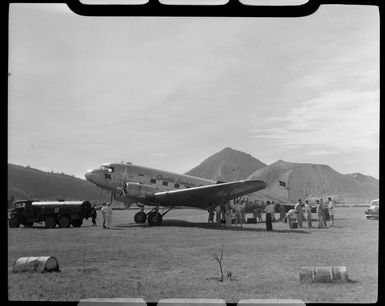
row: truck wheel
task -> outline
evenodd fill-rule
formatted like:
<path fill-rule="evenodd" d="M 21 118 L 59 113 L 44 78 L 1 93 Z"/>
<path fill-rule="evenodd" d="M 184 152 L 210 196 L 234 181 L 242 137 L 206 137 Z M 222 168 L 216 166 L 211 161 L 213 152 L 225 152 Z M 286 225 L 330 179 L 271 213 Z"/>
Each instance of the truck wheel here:
<path fill-rule="evenodd" d="M 47 217 L 45 220 L 45 224 L 46 228 L 54 228 L 56 225 L 56 221 L 54 217 Z"/>
<path fill-rule="evenodd" d="M 72 220 L 72 223 L 73 227 L 80 227 L 82 224 L 82 220 L 80 219 L 74 219 L 76 220 Z"/>
<path fill-rule="evenodd" d="M 25 227 L 32 227 L 33 226 L 33 222 L 24 222 L 23 225 Z"/>
<path fill-rule="evenodd" d="M 68 228 L 70 225 L 70 221 L 68 217 L 64 216 L 62 216 L 58 221 L 60 227 L 63 228 Z"/>
<path fill-rule="evenodd" d="M 10 219 L 9 222 L 9 227 L 12 228 L 18 228 L 20 225 L 20 223 L 18 219 L 14 217 Z"/>

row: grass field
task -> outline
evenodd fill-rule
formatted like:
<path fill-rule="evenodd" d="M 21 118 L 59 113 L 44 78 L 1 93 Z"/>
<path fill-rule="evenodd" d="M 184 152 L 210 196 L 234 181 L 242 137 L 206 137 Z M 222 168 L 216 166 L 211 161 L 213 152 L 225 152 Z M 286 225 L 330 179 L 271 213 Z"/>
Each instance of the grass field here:
<path fill-rule="evenodd" d="M 289 230 L 286 223 L 273 223 L 274 232 L 265 232 L 265 224 L 247 225 L 242 229 L 217 227 L 206 223 L 207 211 L 187 209 L 173 210 L 167 214 L 161 227 L 133 224 L 134 210 L 113 211 L 113 229 L 103 230 L 99 214 L 98 227 L 92 227 L 89 219 L 81 228 L 47 229 L 41 227 L 8 229 L 8 296 L 10 300 L 57 301 L 77 301 L 83 298 L 100 297 L 142 297 L 148 302 L 155 302 L 163 298 L 221 298 L 232 304 L 246 298 L 288 298 L 301 299 L 305 302 L 373 303 L 377 300 L 378 282 L 378 220 L 366 220 L 363 208 L 347 207 L 336 209 L 336 227 L 323 229 L 318 228 Z M 351 281 L 343 284 L 303 284 L 299 282 L 299 273 L 301 266 L 346 266 Z M 58 259 L 61 272 L 45 273 L 12 273 L 13 264 L 18 258 L 28 256 L 54 256 Z M 218 264 L 212 257 L 213 252 L 219 254 L 223 250 L 223 270 L 232 272 L 233 280 L 217 281 L 220 274 Z"/>

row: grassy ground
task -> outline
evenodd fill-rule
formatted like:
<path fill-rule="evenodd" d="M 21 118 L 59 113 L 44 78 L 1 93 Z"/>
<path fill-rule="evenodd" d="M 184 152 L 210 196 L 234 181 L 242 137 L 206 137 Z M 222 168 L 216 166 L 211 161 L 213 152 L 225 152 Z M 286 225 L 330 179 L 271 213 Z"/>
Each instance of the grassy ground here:
<path fill-rule="evenodd" d="M 378 220 L 366 220 L 363 208 L 337 208 L 336 227 L 324 229 L 303 229 L 289 230 L 286 223 L 273 223 L 274 232 L 265 232 L 265 224 L 247 225 L 242 229 L 228 228 L 217 228 L 213 225 L 205 223 L 208 213 L 200 210 L 175 210 L 168 213 L 161 227 L 144 226 L 133 223 L 134 210 L 114 211 L 112 230 L 102 230 L 100 216 L 97 227 L 92 227 L 89 219 L 81 228 L 49 229 L 42 227 L 8 229 L 8 296 L 10 300 L 45 300 L 76 301 L 83 298 L 100 297 L 142 297 L 148 302 L 155 302 L 162 298 L 221 298 L 233 303 L 245 298 L 298 298 L 306 302 L 371 303 L 377 301 L 378 279 Z M 346 266 L 351 282 L 343 284 L 303 284 L 299 282 L 299 273 L 301 266 Z M 51 273 L 11 273 L 13 264 L 18 257 L 55 255 L 59 262 L 61 272 Z M 213 252 L 219 254 L 224 249 L 223 270 L 232 272 L 233 280 L 217 281 L 220 274 L 217 262 L 212 257 Z"/>

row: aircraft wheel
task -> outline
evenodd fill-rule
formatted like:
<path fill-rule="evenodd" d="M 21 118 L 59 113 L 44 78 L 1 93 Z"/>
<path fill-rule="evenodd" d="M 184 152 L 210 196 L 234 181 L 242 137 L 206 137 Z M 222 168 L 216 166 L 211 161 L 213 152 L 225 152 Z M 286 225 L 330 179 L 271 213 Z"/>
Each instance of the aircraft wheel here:
<path fill-rule="evenodd" d="M 68 217 L 64 216 L 62 216 L 58 221 L 60 227 L 63 228 L 68 228 L 70 225 L 70 221 Z"/>
<path fill-rule="evenodd" d="M 145 214 L 143 211 L 140 211 L 135 214 L 134 219 L 136 223 L 145 223 L 147 218 L 146 212 Z"/>
<path fill-rule="evenodd" d="M 45 220 L 45 224 L 46 228 L 54 228 L 56 225 L 56 221 L 54 217 L 47 217 Z"/>
<path fill-rule="evenodd" d="M 162 221 L 162 215 L 158 212 L 151 212 L 153 213 L 149 213 L 147 219 L 148 217 L 148 223 L 151 225 L 161 225 Z"/>
<path fill-rule="evenodd" d="M 18 218 L 13 217 L 13 219 L 12 217 L 9 221 L 9 227 L 12 228 L 18 228 L 20 226 L 20 222 L 19 222 Z"/>

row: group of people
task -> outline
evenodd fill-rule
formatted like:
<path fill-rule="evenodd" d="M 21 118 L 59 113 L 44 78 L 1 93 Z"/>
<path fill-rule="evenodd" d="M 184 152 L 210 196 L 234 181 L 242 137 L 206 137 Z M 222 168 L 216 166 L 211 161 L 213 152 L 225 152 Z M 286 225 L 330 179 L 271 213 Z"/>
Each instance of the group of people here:
<path fill-rule="evenodd" d="M 208 222 L 214 223 L 214 215 L 215 217 L 215 221 L 220 227 L 223 223 L 226 226 L 231 226 L 234 219 L 235 226 L 238 227 L 238 225 L 243 228 L 243 224 L 247 222 L 246 217 L 246 199 L 236 199 L 232 205 L 229 200 L 222 204 L 218 205 L 214 207 L 211 204 L 208 209 L 209 214 L 208 218 Z M 253 216 L 257 221 L 262 222 L 262 213 L 265 212 L 267 220 L 267 230 L 272 230 L 272 222 L 275 218 L 274 213 L 275 202 L 266 201 L 266 205 L 263 203 L 257 203 L 256 201 L 253 207 Z"/>
<path fill-rule="evenodd" d="M 252 211 L 255 222 L 262 222 L 262 213 L 266 213 L 266 231 L 272 231 L 272 222 L 275 221 L 275 212 L 277 207 L 279 214 L 279 222 L 288 222 L 290 228 L 293 228 L 296 223 L 298 228 L 302 228 L 305 221 L 307 221 L 307 227 L 312 229 L 312 208 L 315 207 L 318 218 L 319 228 L 327 227 L 327 221 L 331 220 L 331 226 L 334 226 L 334 216 L 335 204 L 329 196 L 327 203 L 321 199 L 312 204 L 307 199 L 304 204 L 300 198 L 293 208 L 286 213 L 286 208 L 284 204 L 279 204 L 279 207 L 274 201 L 258 202 L 256 199 L 252 205 Z M 214 215 L 215 217 L 215 222 L 220 226 L 224 224 L 231 227 L 233 219 L 236 227 L 242 227 L 244 222 L 246 224 L 246 200 L 242 199 L 236 199 L 232 205 L 229 201 L 214 207 L 210 204 L 208 211 L 209 213 L 208 222 L 214 223 Z"/>
<path fill-rule="evenodd" d="M 329 197 L 327 203 L 323 201 L 323 199 L 317 199 L 314 205 L 310 204 L 307 199 L 303 204 L 300 198 L 294 208 L 294 209 L 289 210 L 286 217 L 290 228 L 293 228 L 293 224 L 296 222 L 298 228 L 302 228 L 304 220 L 307 220 L 308 228 L 312 228 L 312 211 L 313 205 L 316 209 L 316 214 L 318 218 L 318 227 L 320 228 L 327 227 L 327 221 L 331 220 L 331 226 L 334 226 L 334 220 L 335 206 L 334 202 L 331 197 Z"/>

